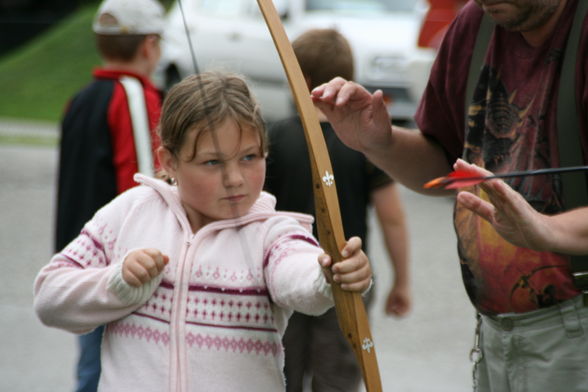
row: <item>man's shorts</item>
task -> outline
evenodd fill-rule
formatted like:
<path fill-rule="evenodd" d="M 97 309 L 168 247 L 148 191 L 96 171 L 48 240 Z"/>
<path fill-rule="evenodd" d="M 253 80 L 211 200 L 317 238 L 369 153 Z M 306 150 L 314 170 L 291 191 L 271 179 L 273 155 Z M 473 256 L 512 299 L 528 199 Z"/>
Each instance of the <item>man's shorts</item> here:
<path fill-rule="evenodd" d="M 512 313 L 495 316 L 482 316 L 481 334 L 480 339 L 483 357 L 477 369 L 477 392 L 531 392 L 588 391 L 588 307 L 583 306 L 583 295 L 574 298 L 544 309 L 523 313 Z"/>

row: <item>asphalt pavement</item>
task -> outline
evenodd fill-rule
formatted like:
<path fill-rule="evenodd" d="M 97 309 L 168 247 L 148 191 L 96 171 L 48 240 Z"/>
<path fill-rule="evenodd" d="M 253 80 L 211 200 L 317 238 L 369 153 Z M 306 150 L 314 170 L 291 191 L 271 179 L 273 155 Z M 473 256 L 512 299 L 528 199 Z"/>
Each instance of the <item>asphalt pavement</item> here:
<path fill-rule="evenodd" d="M 71 333 L 42 326 L 32 311 L 32 283 L 39 269 L 47 263 L 52 253 L 52 234 L 55 193 L 55 172 L 58 154 L 54 142 L 58 134 L 53 124 L 0 120 L 0 249 L 2 272 L 0 276 L 0 391 L 21 392 L 56 392 L 73 390 L 76 355 L 76 339 Z M 386 259 L 379 231 L 372 214 L 370 224 L 370 256 L 377 279 L 375 304 L 371 312 L 371 324 L 384 391 L 399 392 L 471 392 L 471 367 L 468 356 L 473 341 L 474 311 L 467 298 L 461 281 L 456 251 L 456 240 L 451 221 L 452 199 L 425 197 L 401 187 L 401 195 L 407 215 L 411 238 L 412 279 L 414 308 L 410 315 L 402 319 L 388 317 L 383 314 L 385 296 L 391 282 L 392 272 Z M 22 136 L 35 143 L 22 143 Z"/>

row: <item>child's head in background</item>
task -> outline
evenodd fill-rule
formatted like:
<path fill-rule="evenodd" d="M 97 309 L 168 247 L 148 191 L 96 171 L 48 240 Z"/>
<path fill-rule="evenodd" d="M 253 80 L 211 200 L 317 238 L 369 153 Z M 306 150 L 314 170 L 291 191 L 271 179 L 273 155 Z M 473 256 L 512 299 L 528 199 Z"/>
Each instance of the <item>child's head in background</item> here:
<path fill-rule="evenodd" d="M 292 44 L 297 59 L 303 72 L 310 90 L 339 76 L 347 80 L 354 80 L 354 60 L 351 47 L 347 39 L 340 33 L 336 29 L 312 29 L 305 32 L 298 37 Z"/>
<path fill-rule="evenodd" d="M 94 19 L 92 28 L 95 34 L 97 48 L 107 68 L 116 69 L 124 68 L 149 77 L 154 70 L 161 56 L 160 39 L 164 29 L 165 19 L 165 8 L 156 0 L 104 0 L 100 5 Z"/>

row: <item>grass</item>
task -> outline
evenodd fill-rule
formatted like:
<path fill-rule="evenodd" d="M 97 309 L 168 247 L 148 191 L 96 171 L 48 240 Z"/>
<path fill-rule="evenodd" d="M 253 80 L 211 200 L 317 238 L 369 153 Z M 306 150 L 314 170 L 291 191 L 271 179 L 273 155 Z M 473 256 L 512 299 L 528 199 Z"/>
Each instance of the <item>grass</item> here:
<path fill-rule="evenodd" d="M 99 1 L 80 7 L 52 28 L 21 47 L 0 57 L 0 84 L 3 92 L 0 96 L 0 118 L 14 119 L 58 123 L 68 101 L 75 93 L 92 80 L 92 70 L 102 63 L 97 51 L 91 26 Z M 54 146 L 58 138 L 54 135 L 16 135 L 0 128 L 0 144 L 28 144 Z M 171 7 L 172 0 L 160 1 L 167 10 Z"/>
<path fill-rule="evenodd" d="M 91 70 L 100 65 L 101 61 L 95 46 L 94 36 L 91 27 L 93 18 L 100 2 L 95 2 L 76 9 L 67 18 L 22 47 L 5 55 L 0 58 L 0 84 L 3 92 L 0 96 L 0 117 L 58 122 L 70 97 L 82 87 L 92 80 Z M 173 0 L 159 0 L 166 10 L 171 7 Z"/>
<path fill-rule="evenodd" d="M 8 117 L 56 122 L 60 119 L 65 105 L 71 95 L 91 80 L 91 70 L 100 64 L 100 59 L 95 49 L 91 23 L 97 6 L 92 5 L 82 8 L 60 23 L 28 44 L 0 58 L 0 84 L 3 88 L 4 93 L 0 95 L 0 117 Z"/>

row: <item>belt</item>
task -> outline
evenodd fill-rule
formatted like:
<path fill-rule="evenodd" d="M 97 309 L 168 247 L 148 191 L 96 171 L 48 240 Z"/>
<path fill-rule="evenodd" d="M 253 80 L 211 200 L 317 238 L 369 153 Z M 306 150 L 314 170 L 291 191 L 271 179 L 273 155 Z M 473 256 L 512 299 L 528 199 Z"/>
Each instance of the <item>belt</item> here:
<path fill-rule="evenodd" d="M 587 312 L 588 316 L 588 309 L 585 304 L 586 298 L 585 293 L 578 296 L 549 307 L 522 313 L 508 313 L 496 315 L 482 315 L 483 320 L 494 328 L 500 330 L 507 331 L 511 331 L 516 328 L 523 328 L 535 325 L 538 323 L 543 323 L 547 324 L 551 322 L 556 323 L 561 323 L 562 315 L 574 310 Z"/>

